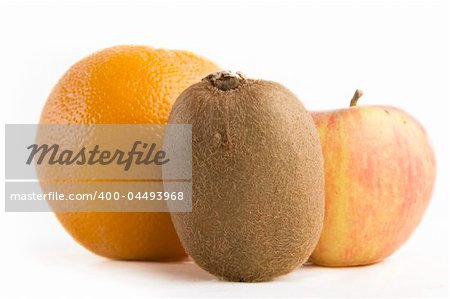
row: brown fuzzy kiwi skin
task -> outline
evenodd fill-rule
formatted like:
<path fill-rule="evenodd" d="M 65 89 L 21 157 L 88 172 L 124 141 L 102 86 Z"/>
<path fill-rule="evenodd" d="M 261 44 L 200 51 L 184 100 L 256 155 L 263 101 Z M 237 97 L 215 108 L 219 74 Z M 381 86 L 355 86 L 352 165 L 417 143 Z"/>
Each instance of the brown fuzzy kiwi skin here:
<path fill-rule="evenodd" d="M 192 171 L 193 185 L 192 212 L 170 214 L 182 243 L 187 252 L 199 266 L 223 280 L 246 282 L 267 281 L 290 272 L 307 261 L 319 239 L 324 213 L 324 184 L 323 161 L 319 137 L 311 117 L 293 93 L 278 83 L 260 80 L 253 80 L 224 73 L 216 73 L 191 86 L 178 97 L 169 118 L 170 124 L 192 124 Z"/>

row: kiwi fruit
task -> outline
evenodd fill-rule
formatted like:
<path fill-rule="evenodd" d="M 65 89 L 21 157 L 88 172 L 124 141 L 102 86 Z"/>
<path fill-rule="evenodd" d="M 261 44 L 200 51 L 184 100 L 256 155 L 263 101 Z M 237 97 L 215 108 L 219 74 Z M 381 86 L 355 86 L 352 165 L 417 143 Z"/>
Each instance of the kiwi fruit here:
<path fill-rule="evenodd" d="M 247 79 L 241 73 L 219 72 L 210 75 L 187 89 L 177 98 L 169 118 L 169 124 L 192 124 L 192 212 L 171 213 L 172 220 L 183 245 L 187 252 L 200 267 L 223 280 L 247 282 L 266 281 L 287 273 L 300 266 L 307 260 L 318 241 L 323 222 L 324 206 L 324 185 L 323 162 L 319 137 L 311 117 L 297 97 L 282 85 L 269 81 Z"/>

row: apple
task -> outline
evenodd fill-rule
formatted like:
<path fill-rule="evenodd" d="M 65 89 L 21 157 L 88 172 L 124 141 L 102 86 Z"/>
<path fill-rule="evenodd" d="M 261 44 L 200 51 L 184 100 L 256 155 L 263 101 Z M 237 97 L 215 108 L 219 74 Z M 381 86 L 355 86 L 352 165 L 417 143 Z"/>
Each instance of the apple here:
<path fill-rule="evenodd" d="M 335 267 L 365 265 L 381 261 L 398 249 L 410 236 L 421 220 L 431 198 L 436 172 L 436 165 L 433 150 L 424 128 L 412 117 L 398 108 L 381 106 L 355 106 L 362 92 L 357 90 L 351 102 L 350 108 L 320 112 L 311 112 L 320 135 L 324 159 L 325 179 L 325 215 L 324 224 L 320 239 L 311 257 L 312 262 L 319 265 Z"/>

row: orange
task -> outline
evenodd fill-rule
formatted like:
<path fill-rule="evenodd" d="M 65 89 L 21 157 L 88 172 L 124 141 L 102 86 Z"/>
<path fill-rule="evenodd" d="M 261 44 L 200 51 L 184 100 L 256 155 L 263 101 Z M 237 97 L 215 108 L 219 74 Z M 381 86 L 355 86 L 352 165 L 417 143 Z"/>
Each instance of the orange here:
<path fill-rule="evenodd" d="M 95 53 L 83 59 L 71 67 L 58 82 L 51 93 L 41 114 L 41 124 L 165 124 L 173 104 L 178 95 L 189 86 L 197 82 L 210 73 L 219 70 L 215 64 L 190 52 L 173 50 L 156 49 L 144 46 L 116 46 Z M 186 256 L 172 223 L 169 214 L 165 212 L 124 212 L 120 213 L 104 212 L 57 212 L 57 217 L 64 227 L 75 240 L 91 251 L 99 255 L 114 259 L 135 260 L 153 260 L 180 259 Z"/>

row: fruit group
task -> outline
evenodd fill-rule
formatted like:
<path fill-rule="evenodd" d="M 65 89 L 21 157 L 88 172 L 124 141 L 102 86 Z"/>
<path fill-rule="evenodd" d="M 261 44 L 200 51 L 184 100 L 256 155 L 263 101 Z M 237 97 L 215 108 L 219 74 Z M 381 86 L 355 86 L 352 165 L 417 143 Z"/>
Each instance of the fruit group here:
<path fill-rule="evenodd" d="M 281 85 L 273 82 L 247 79 L 240 75 L 227 72 L 218 72 L 210 75 L 200 82 L 188 88 L 178 98 L 169 117 L 170 124 L 192 124 L 192 169 L 193 187 L 192 212 L 171 214 L 175 227 L 186 250 L 200 267 L 222 279 L 233 281 L 264 281 L 288 273 L 305 262 L 317 243 L 323 219 L 324 198 L 323 163 L 319 138 L 311 117 L 294 94 Z"/>
<path fill-rule="evenodd" d="M 357 91 L 352 101 L 352 108 L 312 113 L 320 135 L 325 165 L 325 218 L 320 240 L 311 258 L 314 263 L 326 266 L 351 266 L 371 264 L 382 260 L 391 254 L 405 242 L 419 223 L 430 200 L 436 172 L 434 154 L 425 131 L 418 122 L 402 110 L 393 107 L 371 106 L 354 106 L 361 93 Z"/>
<path fill-rule="evenodd" d="M 158 49 L 142 46 L 118 46 L 97 52 L 73 65 L 64 75 L 53 89 L 41 114 L 40 124 L 165 124 L 174 100 L 183 90 L 209 73 L 218 70 L 217 66 L 210 61 L 188 52 Z M 92 213 L 58 212 L 57 217 L 68 232 L 81 244 L 96 254 L 115 259 L 138 260 L 158 260 L 183 258 L 185 254 L 173 227 L 168 213 Z"/>

